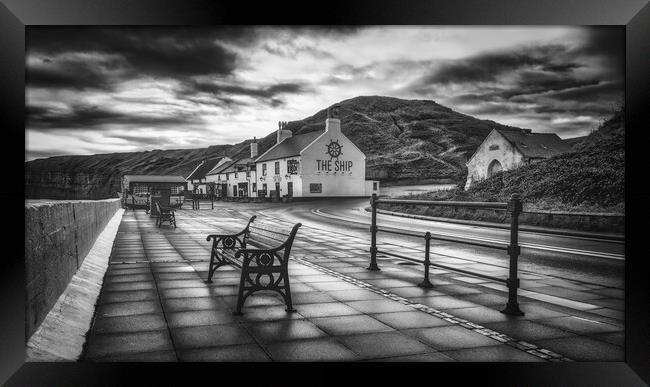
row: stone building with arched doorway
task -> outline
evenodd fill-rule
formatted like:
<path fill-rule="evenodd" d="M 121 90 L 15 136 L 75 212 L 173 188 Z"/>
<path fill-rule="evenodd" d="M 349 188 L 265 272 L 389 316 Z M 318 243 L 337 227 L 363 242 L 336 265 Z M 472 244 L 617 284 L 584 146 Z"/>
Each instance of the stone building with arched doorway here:
<path fill-rule="evenodd" d="M 570 151 L 571 147 L 554 133 L 534 133 L 529 129 L 493 129 L 479 146 L 467 163 L 468 172 L 465 186 L 466 190 L 475 182 L 491 177 L 502 171 L 511 170 L 528 163 L 546 159 Z"/>

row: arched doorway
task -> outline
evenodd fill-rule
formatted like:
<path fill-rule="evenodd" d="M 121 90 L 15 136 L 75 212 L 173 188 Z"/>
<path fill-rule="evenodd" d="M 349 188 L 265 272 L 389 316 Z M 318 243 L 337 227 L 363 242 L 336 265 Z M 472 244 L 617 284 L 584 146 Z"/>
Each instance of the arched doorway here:
<path fill-rule="evenodd" d="M 502 167 L 501 163 L 497 160 L 495 159 L 489 164 L 487 173 L 487 177 L 489 178 L 498 173 L 502 171 Z"/>

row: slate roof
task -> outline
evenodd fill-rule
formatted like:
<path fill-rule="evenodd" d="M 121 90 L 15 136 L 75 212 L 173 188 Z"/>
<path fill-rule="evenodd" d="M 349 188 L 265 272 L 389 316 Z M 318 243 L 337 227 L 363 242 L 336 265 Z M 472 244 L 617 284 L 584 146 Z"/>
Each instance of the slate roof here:
<path fill-rule="evenodd" d="M 236 163 L 239 160 L 234 160 L 232 161 L 226 162 L 219 166 L 215 168 L 214 168 L 208 172 L 209 175 L 213 175 L 223 173 L 225 173 L 225 170 Z"/>
<path fill-rule="evenodd" d="M 286 139 L 279 144 L 274 145 L 271 149 L 254 161 L 261 162 L 278 159 L 289 157 L 298 156 L 300 152 L 326 131 L 321 130 L 292 136 L 292 137 Z"/>
<path fill-rule="evenodd" d="M 187 180 L 198 179 L 206 178 L 205 177 L 224 157 L 220 157 L 215 159 L 210 159 L 201 163 L 187 178 Z"/>
<path fill-rule="evenodd" d="M 185 183 L 186 179 L 182 176 L 162 175 L 124 175 L 124 178 L 128 179 L 129 182 L 141 182 L 174 183 Z"/>
<path fill-rule="evenodd" d="M 529 131 L 501 129 L 494 129 L 502 135 L 517 149 L 526 157 L 531 158 L 549 158 L 567 152 L 571 150 L 571 146 L 562 140 L 557 134 L 551 133 L 533 133 Z"/>
<path fill-rule="evenodd" d="M 248 157 L 250 158 L 244 158 L 235 160 L 227 165 L 227 167 L 223 169 L 219 172 L 217 173 L 227 173 L 236 172 L 235 166 L 240 165 L 245 165 L 256 162 L 255 161 L 255 160 L 256 159 Z"/>

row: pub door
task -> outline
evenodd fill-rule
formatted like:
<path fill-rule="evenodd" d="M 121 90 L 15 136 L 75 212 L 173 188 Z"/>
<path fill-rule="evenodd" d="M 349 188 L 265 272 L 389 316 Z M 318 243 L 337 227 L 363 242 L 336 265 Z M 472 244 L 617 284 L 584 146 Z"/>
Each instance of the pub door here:
<path fill-rule="evenodd" d="M 222 184 L 221 187 L 221 196 L 222 198 L 226 198 L 227 196 L 227 184 Z"/>
<path fill-rule="evenodd" d="M 290 197 L 294 196 L 293 195 L 293 184 L 292 182 L 288 182 L 287 185 L 287 195 Z"/>
<path fill-rule="evenodd" d="M 280 183 L 275 183 L 275 190 L 276 198 L 279 199 L 280 199 Z"/>

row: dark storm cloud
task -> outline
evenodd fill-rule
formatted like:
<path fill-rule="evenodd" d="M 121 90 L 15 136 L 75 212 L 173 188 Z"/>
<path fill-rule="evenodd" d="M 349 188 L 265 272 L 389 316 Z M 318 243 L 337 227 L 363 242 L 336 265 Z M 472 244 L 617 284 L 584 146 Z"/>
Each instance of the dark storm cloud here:
<path fill-rule="evenodd" d="M 618 82 L 600 82 L 593 85 L 587 85 L 583 87 L 572 89 L 556 91 L 549 94 L 548 96 L 559 101 L 576 101 L 587 102 L 599 99 L 612 99 L 621 98 L 624 87 L 622 83 Z"/>
<path fill-rule="evenodd" d="M 271 54 L 287 58 L 294 58 L 301 53 L 305 53 L 317 58 L 335 58 L 335 55 L 321 48 L 318 42 L 321 39 L 336 40 L 356 34 L 364 28 L 357 26 L 280 26 L 271 28 L 277 33 L 273 39 L 273 44 L 265 43 L 261 48 L 265 51 Z M 295 40 L 296 36 L 312 39 L 307 39 Z"/>
<path fill-rule="evenodd" d="M 302 94 L 311 91 L 311 88 L 304 84 L 300 83 L 281 83 L 273 85 L 261 87 L 254 87 L 241 85 L 219 84 L 204 82 L 191 81 L 186 84 L 181 93 L 191 95 L 201 93 L 206 93 L 211 95 L 222 101 L 224 98 L 231 103 L 237 103 L 237 101 L 232 99 L 233 96 L 245 96 L 253 98 L 275 107 L 282 105 L 284 102 L 280 96 L 287 94 Z"/>
<path fill-rule="evenodd" d="M 273 46 L 267 43 L 262 46 L 262 49 L 271 54 L 287 58 L 293 58 L 302 53 L 306 53 L 314 57 L 321 58 L 334 58 L 334 55 L 313 45 L 300 45 L 290 41 L 289 41 Z"/>
<path fill-rule="evenodd" d="M 459 60 L 441 63 L 411 85 L 408 90 L 424 96 L 436 95 L 437 90 L 450 88 L 459 94 L 451 98 L 452 104 L 462 106 L 462 112 L 475 115 L 511 117 L 532 122 L 556 122 L 551 127 L 562 135 L 574 134 L 594 125 L 601 118 L 611 115 L 624 98 L 624 36 L 621 28 L 587 28 L 581 31 L 582 43 L 553 44 L 513 47 L 507 50 L 486 52 Z M 572 121 L 569 117 L 582 117 L 578 120 Z"/>
<path fill-rule="evenodd" d="M 330 38 L 335 38 L 333 39 L 341 38 L 358 33 L 365 28 L 364 26 L 346 25 L 294 25 L 290 26 L 279 26 L 279 28 L 294 34 L 304 36 L 308 36 Z"/>
<path fill-rule="evenodd" d="M 239 63 L 239 59 L 235 53 L 224 46 L 221 41 L 248 43 L 254 40 L 255 32 L 245 28 L 206 29 L 202 28 L 87 28 L 79 27 L 59 28 L 36 27 L 27 29 L 27 51 L 29 55 L 47 58 L 49 62 L 44 62 L 38 68 L 35 75 L 31 75 L 32 66 L 28 67 L 28 87 L 30 80 L 35 80 L 39 86 L 65 87 L 61 72 L 88 65 L 86 59 L 68 60 L 63 68 L 56 68 L 56 57 L 72 53 L 95 55 L 109 55 L 123 60 L 113 62 L 112 70 L 122 70 L 123 75 L 127 77 L 155 76 L 160 77 L 184 77 L 206 75 L 228 76 L 233 72 Z M 71 80 L 70 87 L 74 88 L 89 84 Z M 84 69 L 95 77 L 100 77 L 105 73 L 98 69 L 94 72 Z"/>
<path fill-rule="evenodd" d="M 528 47 L 517 50 L 513 50 L 485 53 L 460 60 L 456 60 L 445 63 L 421 80 L 424 85 L 433 84 L 441 84 L 496 81 L 498 77 L 508 72 L 529 67 L 537 67 L 545 71 L 567 72 L 580 65 L 577 64 L 557 62 L 555 58 L 566 54 L 566 47 L 559 45 L 547 45 L 535 47 Z"/>
<path fill-rule="evenodd" d="M 606 59 L 614 72 L 621 76 L 624 74 L 625 58 L 625 29 L 621 26 L 600 26 L 596 27 L 586 27 L 584 31 L 586 38 L 585 43 L 580 47 L 576 49 L 577 53 L 600 57 Z"/>
<path fill-rule="evenodd" d="M 112 134 L 112 135 L 104 137 L 108 139 L 113 138 L 127 141 L 130 145 L 143 146 L 154 146 L 165 145 L 168 143 L 168 139 L 163 137 L 157 136 L 159 137 L 152 136 L 142 135 L 130 135 L 116 134 Z"/>
<path fill-rule="evenodd" d="M 73 106 L 68 110 L 59 110 L 37 105 L 27 107 L 27 127 L 30 129 L 95 129 L 107 124 L 119 124 L 138 127 L 139 126 L 157 126 L 191 124 L 201 122 L 201 117 L 191 114 L 185 114 L 165 116 L 157 116 L 141 114 L 133 114 L 114 111 L 96 106 L 77 105 Z"/>
<path fill-rule="evenodd" d="M 145 76 L 178 78 L 208 75 L 226 77 L 232 74 L 237 67 L 243 64 L 245 58 L 241 58 L 224 44 L 233 44 L 243 47 L 251 45 L 261 37 L 259 29 L 250 27 L 229 26 L 216 28 L 142 27 L 55 27 L 31 27 L 26 30 L 27 54 L 44 58 L 40 66 L 27 66 L 27 86 L 80 89 L 87 88 L 109 88 L 111 84 L 118 81 L 107 74 L 106 68 L 95 68 L 85 59 L 68 59 L 62 65 L 55 57 L 71 53 L 79 53 L 117 56 L 123 60 L 113 62 L 112 70 L 121 70 L 120 75 L 127 78 L 135 78 Z M 272 28 L 277 31 L 285 31 L 288 41 L 298 34 L 331 38 L 346 36 L 357 32 L 360 28 L 348 26 L 294 26 Z M 326 56 L 330 55 L 314 46 L 298 46 L 294 43 L 286 43 L 282 52 L 290 56 L 301 50 L 307 51 L 314 55 Z M 75 79 L 78 73 L 82 76 L 80 80 Z"/>
<path fill-rule="evenodd" d="M 29 86 L 47 88 L 65 88 L 77 90 L 93 89 L 102 90 L 110 90 L 113 86 L 112 78 L 101 64 L 96 62 L 80 61 L 61 59 L 54 60 L 49 58 L 43 58 L 41 63 L 46 65 L 31 66 L 26 73 L 26 81 Z"/>

